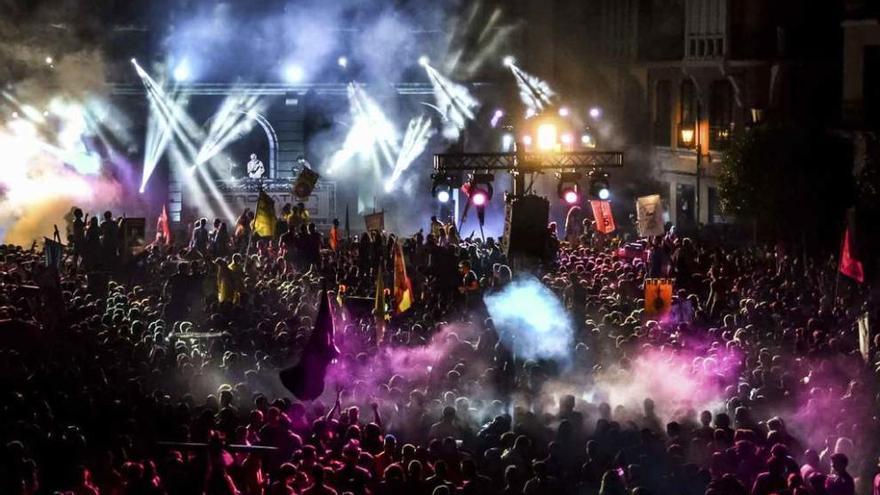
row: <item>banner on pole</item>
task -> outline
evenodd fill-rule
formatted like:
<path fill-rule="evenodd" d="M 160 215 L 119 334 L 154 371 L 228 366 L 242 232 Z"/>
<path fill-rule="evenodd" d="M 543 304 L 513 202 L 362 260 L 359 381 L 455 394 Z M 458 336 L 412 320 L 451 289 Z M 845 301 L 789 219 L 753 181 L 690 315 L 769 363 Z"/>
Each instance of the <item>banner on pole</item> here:
<path fill-rule="evenodd" d="M 302 199 L 308 198 L 314 189 L 320 176 L 318 173 L 307 167 L 303 167 L 298 176 L 293 189 L 294 195 Z"/>
<path fill-rule="evenodd" d="M 595 221 L 595 228 L 597 232 L 604 234 L 608 234 L 615 231 L 616 227 L 609 201 L 597 200 L 591 200 L 590 202 Z"/>
<path fill-rule="evenodd" d="M 365 215 L 364 217 L 366 229 L 368 231 L 383 231 L 385 227 L 384 226 L 384 211 Z"/>
<path fill-rule="evenodd" d="M 672 306 L 673 284 L 671 279 L 646 279 L 644 284 L 645 302 L 645 312 L 646 316 L 653 318 L 663 317 L 671 311 Z"/>
<path fill-rule="evenodd" d="M 654 195 L 639 197 L 637 201 L 638 230 L 641 237 L 647 237 L 660 235 L 664 235 L 663 208 L 660 195 Z"/>

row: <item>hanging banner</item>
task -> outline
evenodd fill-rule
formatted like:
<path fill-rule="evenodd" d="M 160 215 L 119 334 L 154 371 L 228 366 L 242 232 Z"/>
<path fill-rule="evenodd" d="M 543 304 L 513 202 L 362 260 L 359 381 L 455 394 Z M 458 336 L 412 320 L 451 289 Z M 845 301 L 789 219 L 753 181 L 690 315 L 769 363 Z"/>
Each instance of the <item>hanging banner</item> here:
<path fill-rule="evenodd" d="M 657 318 L 665 316 L 671 312 L 673 291 L 673 284 L 671 279 L 646 279 L 644 284 L 645 300 L 645 315 L 650 318 Z"/>
<path fill-rule="evenodd" d="M 367 231 L 380 231 L 380 232 L 384 230 L 384 212 L 378 212 L 376 213 L 368 214 L 364 216 L 365 224 Z"/>
<path fill-rule="evenodd" d="M 307 167 L 303 167 L 297 178 L 293 188 L 294 195 L 300 199 L 304 199 L 309 197 L 314 189 L 320 176 L 318 173 Z"/>
<path fill-rule="evenodd" d="M 651 195 L 649 196 L 639 197 L 637 201 L 638 228 L 640 237 L 646 237 L 664 235 L 663 208 L 660 195 Z"/>
<path fill-rule="evenodd" d="M 871 335 L 869 325 L 869 313 L 865 312 L 858 320 L 859 344 L 860 353 L 861 353 L 866 363 L 870 363 L 871 341 Z"/>
<path fill-rule="evenodd" d="M 604 234 L 608 234 L 615 231 L 616 227 L 609 201 L 597 200 L 591 200 L 590 202 L 595 222 L 595 228 L 597 232 Z"/>

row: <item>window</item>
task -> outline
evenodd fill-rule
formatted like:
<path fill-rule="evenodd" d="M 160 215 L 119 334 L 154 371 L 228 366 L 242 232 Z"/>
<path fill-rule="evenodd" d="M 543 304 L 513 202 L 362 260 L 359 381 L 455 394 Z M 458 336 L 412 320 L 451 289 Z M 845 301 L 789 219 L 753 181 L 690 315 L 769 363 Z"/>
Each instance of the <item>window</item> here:
<path fill-rule="evenodd" d="M 657 146 L 671 146 L 672 118 L 672 99 L 671 90 L 672 86 L 670 80 L 662 80 L 657 82 L 655 92 L 655 105 L 653 135 L 653 143 Z"/>
<path fill-rule="evenodd" d="M 709 139 L 710 149 L 723 149 L 729 142 L 733 128 L 734 123 L 733 114 L 734 103 L 733 98 L 733 89 L 731 83 L 726 80 L 713 81 L 711 88 L 709 120 Z"/>

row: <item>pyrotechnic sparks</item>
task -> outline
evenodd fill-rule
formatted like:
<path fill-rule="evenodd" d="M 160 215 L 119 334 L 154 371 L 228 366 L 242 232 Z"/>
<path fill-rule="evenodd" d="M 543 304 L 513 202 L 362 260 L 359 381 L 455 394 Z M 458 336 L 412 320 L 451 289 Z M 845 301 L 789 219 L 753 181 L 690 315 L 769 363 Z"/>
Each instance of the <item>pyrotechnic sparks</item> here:
<path fill-rule="evenodd" d="M 349 84 L 348 91 L 351 118 L 353 122 L 340 149 L 331 157 L 329 165 L 325 170 L 329 174 L 334 174 L 341 168 L 350 166 L 352 159 L 357 158 L 365 160 L 374 166 L 374 172 L 379 173 L 383 167 L 392 167 L 396 162 L 396 157 L 400 150 L 398 133 L 389 119 L 378 104 L 361 88 L 355 84 Z"/>
<path fill-rule="evenodd" d="M 220 207 L 225 218 L 235 218 L 234 214 L 227 202 L 223 201 L 214 180 L 208 177 L 201 167 L 192 167 L 191 164 L 196 163 L 199 152 L 204 146 L 197 146 L 197 143 L 204 143 L 206 138 L 204 131 L 185 110 L 188 101 L 182 96 L 168 95 L 163 86 L 155 81 L 137 62 L 133 61 L 136 70 L 147 90 L 151 110 L 150 121 L 152 123 L 148 129 L 143 173 L 141 187 L 142 192 L 160 159 L 170 145 L 173 152 L 171 163 L 178 176 L 185 181 L 189 193 L 195 198 L 213 198 Z M 201 200 L 192 202 L 213 215 L 213 209 L 208 201 Z M 199 174 L 187 173 L 194 170 L 198 170 Z"/>
<path fill-rule="evenodd" d="M 516 65 L 514 60 L 505 58 L 505 63 L 510 69 L 514 76 L 518 86 L 520 97 L 527 110 L 527 116 L 541 113 L 547 106 L 551 104 L 555 94 L 547 82 L 537 77 L 522 70 Z"/>
<path fill-rule="evenodd" d="M 457 139 L 459 135 L 469 120 L 473 120 L 475 112 L 480 106 L 478 101 L 470 92 L 466 86 L 456 83 L 443 75 L 430 65 L 424 64 L 425 69 L 432 84 L 437 105 L 443 116 L 443 134 L 445 138 L 452 140 Z"/>
<path fill-rule="evenodd" d="M 404 136 L 402 145 L 392 174 L 385 182 L 385 192 L 392 192 L 397 186 L 401 176 L 410 166 L 424 151 L 428 143 L 434 132 L 431 125 L 431 119 L 423 115 L 411 120 Z"/>

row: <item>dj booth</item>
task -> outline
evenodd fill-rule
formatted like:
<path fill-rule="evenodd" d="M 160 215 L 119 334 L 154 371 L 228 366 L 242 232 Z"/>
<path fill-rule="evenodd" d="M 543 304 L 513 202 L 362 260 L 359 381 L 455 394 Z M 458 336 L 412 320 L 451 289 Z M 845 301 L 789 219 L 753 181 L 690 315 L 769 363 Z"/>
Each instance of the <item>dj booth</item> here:
<path fill-rule="evenodd" d="M 275 202 L 276 214 L 280 214 L 282 207 L 288 203 L 295 205 L 300 202 L 304 204 L 310 215 L 310 220 L 320 227 L 328 227 L 337 216 L 336 201 L 336 183 L 332 181 L 318 180 L 310 196 L 305 200 L 294 195 L 293 190 L 294 180 L 289 178 L 249 179 L 245 178 L 216 182 L 217 200 L 225 203 L 230 210 L 238 214 L 248 208 L 255 212 L 259 193 L 261 187 Z M 185 193 L 180 195 L 181 208 L 188 207 Z M 171 209 L 176 208 L 172 201 Z"/>

